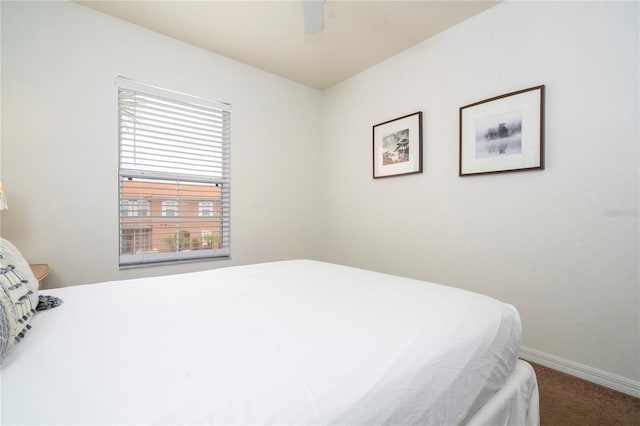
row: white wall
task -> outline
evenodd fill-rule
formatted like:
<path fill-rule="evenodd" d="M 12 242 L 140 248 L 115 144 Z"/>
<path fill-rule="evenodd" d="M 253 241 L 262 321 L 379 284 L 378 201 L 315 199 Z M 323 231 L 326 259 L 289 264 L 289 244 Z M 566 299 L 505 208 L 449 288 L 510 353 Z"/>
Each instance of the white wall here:
<path fill-rule="evenodd" d="M 2 235 L 16 244 L 32 262 L 49 263 L 52 270 L 46 286 L 54 287 L 147 275 L 170 273 L 294 257 L 313 257 L 316 250 L 316 229 L 309 225 L 317 221 L 317 203 L 307 195 L 309 188 L 316 188 L 318 111 L 320 105 L 317 91 L 99 13 L 71 2 L 2 2 L 2 177 L 11 209 L 2 213 Z M 118 75 L 202 97 L 232 103 L 232 260 L 119 271 L 118 266 L 117 181 L 118 153 L 117 118 L 117 91 L 113 79 Z"/>
<path fill-rule="evenodd" d="M 639 241 L 639 95 L 638 2 L 507 2 L 432 38 L 324 92 L 323 106 L 323 144 L 330 155 L 324 159 L 326 232 L 323 243 L 325 260 L 448 284 L 485 293 L 514 304 L 522 314 L 524 346 L 634 380 L 640 378 Z M 458 178 L 458 108 L 476 101 L 541 84 L 546 85 L 546 170 Z M 371 159 L 372 125 L 418 111 L 424 111 L 424 174 L 373 180 Z"/>

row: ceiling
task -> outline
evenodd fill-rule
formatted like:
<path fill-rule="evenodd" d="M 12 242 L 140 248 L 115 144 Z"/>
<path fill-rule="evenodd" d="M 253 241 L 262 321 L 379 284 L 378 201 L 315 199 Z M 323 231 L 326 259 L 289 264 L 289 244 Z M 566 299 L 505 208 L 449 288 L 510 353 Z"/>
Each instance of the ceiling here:
<path fill-rule="evenodd" d="M 316 34 L 304 34 L 302 1 L 164 1 L 77 1 L 77 3 L 185 42 L 320 90 L 339 82 L 495 5 L 499 1 L 451 1 L 353 1 L 325 0 L 324 30 Z"/>

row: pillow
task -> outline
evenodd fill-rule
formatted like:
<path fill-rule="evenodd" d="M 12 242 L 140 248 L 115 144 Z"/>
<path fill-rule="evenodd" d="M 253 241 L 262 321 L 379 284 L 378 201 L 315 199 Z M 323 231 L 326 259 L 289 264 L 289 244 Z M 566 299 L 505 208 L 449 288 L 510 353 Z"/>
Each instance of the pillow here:
<path fill-rule="evenodd" d="M 4 357 L 13 346 L 16 343 L 20 341 L 31 327 L 29 323 L 35 312 L 35 307 L 38 306 L 31 301 L 35 292 L 30 289 L 29 281 L 23 278 L 17 271 L 15 265 L 11 264 L 0 253 L 0 352 L 0 356 Z"/>
<path fill-rule="evenodd" d="M 16 271 L 22 278 L 28 281 L 28 287 L 35 293 L 32 297 L 32 303 L 37 304 L 38 282 L 34 275 L 32 270 L 28 263 L 17 248 L 9 241 L 3 238 L 0 238 L 0 254 L 6 259 L 8 263 L 14 265 Z"/>
<path fill-rule="evenodd" d="M 0 238 L 0 356 L 4 357 L 14 344 L 22 339 L 31 327 L 29 323 L 39 302 L 37 291 L 38 284 L 27 262 L 16 247 L 7 240 Z"/>

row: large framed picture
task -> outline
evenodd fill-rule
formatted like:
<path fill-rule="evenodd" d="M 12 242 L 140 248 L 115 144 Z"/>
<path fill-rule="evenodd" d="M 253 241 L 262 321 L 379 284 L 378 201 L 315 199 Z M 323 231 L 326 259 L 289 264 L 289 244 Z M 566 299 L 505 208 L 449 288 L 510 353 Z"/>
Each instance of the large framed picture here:
<path fill-rule="evenodd" d="M 459 176 L 539 169 L 544 169 L 544 108 L 545 86 L 541 85 L 480 101 L 460 108 L 460 139 Z"/>
<path fill-rule="evenodd" d="M 418 173 L 422 173 L 422 112 L 418 112 L 378 124 L 373 126 L 373 178 L 379 178 L 404 175 Z"/>

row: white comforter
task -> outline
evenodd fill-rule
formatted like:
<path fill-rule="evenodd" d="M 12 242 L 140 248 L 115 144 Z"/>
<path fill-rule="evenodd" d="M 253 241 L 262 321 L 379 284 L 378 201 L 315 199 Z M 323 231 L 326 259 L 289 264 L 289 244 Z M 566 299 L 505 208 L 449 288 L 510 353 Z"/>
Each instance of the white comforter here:
<path fill-rule="evenodd" d="M 500 388 L 516 363 L 521 329 L 518 312 L 510 305 L 485 296 L 445 286 L 314 261 L 298 260 L 219 269 L 203 272 L 71 287 L 44 292 L 65 299 L 61 307 L 38 313 L 27 336 L 2 363 L 1 424 L 136 424 L 421 424 L 448 425 L 464 423 Z"/>

